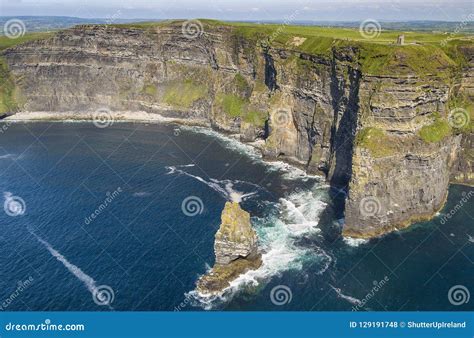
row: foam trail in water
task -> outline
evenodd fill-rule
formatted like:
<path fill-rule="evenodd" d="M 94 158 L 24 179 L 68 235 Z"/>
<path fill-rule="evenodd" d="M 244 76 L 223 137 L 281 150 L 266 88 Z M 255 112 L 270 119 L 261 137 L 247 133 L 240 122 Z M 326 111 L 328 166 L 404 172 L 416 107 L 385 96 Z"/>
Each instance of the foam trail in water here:
<path fill-rule="evenodd" d="M 262 253 L 262 264 L 259 269 L 246 272 L 230 283 L 229 287 L 220 295 L 210 296 L 200 294 L 194 290 L 185 296 L 197 301 L 192 305 L 201 306 L 205 309 L 210 309 L 220 303 L 230 300 L 236 292 L 246 285 L 255 286 L 268 281 L 274 276 L 278 275 L 287 270 L 301 270 L 304 263 L 317 264 L 319 269 L 315 274 L 323 274 L 329 267 L 334 259 L 321 248 L 308 248 L 298 245 L 298 241 L 304 237 L 310 237 L 318 234 L 320 230 L 317 225 L 321 213 L 326 205 L 322 200 L 321 191 L 315 186 L 312 190 L 294 193 L 276 203 L 266 202 L 269 208 L 277 211 L 264 218 L 252 217 L 252 222 L 259 238 L 259 246 Z"/>
<path fill-rule="evenodd" d="M 359 305 L 363 303 L 358 299 L 344 294 L 343 294 L 340 288 L 336 288 L 333 286 L 329 284 L 332 289 L 337 293 L 338 297 L 343 299 L 347 301 L 353 305 Z"/>
<path fill-rule="evenodd" d="M 83 272 L 80 268 L 75 265 L 71 263 L 60 253 L 52 247 L 49 243 L 38 236 L 33 231 L 29 230 L 30 233 L 42 244 L 43 244 L 53 257 L 54 257 L 64 265 L 68 271 L 81 281 L 86 287 L 92 295 L 93 299 L 97 295 L 99 291 L 97 287 L 96 281 L 90 276 Z M 110 305 L 109 306 L 110 309 L 114 309 Z"/>
<path fill-rule="evenodd" d="M 259 246 L 262 253 L 262 265 L 259 269 L 250 271 L 238 277 L 222 294 L 211 297 L 199 294 L 195 289 L 185 296 L 195 300 L 194 305 L 209 309 L 222 302 L 226 302 L 244 285 L 255 285 L 267 282 L 270 278 L 287 270 L 301 270 L 304 263 L 319 264 L 317 274 L 323 274 L 328 268 L 334 259 L 322 249 L 317 247 L 308 248 L 297 244 L 302 238 L 315 236 L 321 231 L 318 227 L 319 217 L 326 206 L 322 195 L 326 193 L 328 186 L 323 184 L 320 176 L 309 175 L 300 169 L 280 161 L 274 162 L 264 161 L 260 152 L 253 146 L 244 144 L 233 138 L 227 137 L 216 132 L 202 127 L 182 127 L 185 129 L 217 138 L 227 148 L 244 154 L 255 163 L 263 164 L 268 171 L 277 171 L 281 173 L 284 180 L 300 180 L 307 183 L 311 179 L 316 182 L 310 190 L 294 193 L 279 200 L 279 204 L 266 201 L 270 213 L 264 218 L 252 218 L 252 222 L 259 238 Z M 245 183 L 250 184 L 249 182 L 206 180 L 200 177 L 185 172 L 175 167 L 169 167 L 170 174 L 178 172 L 191 177 L 207 185 L 219 193 L 228 200 L 240 201 L 256 194 L 262 187 L 256 186 L 258 190 L 243 194 L 235 190 L 231 184 L 236 183 Z"/>
<path fill-rule="evenodd" d="M 474 243 L 474 237 L 468 234 L 467 237 L 468 235 L 468 241 L 472 243 Z"/>
<path fill-rule="evenodd" d="M 209 181 L 199 176 L 191 174 L 181 169 L 178 169 L 178 167 L 193 167 L 195 164 L 187 164 L 189 165 L 171 166 L 165 168 L 170 171 L 166 174 L 173 174 L 178 173 L 193 178 L 206 185 L 221 195 L 226 200 L 240 203 L 242 201 L 258 193 L 257 191 L 253 191 L 248 193 L 244 193 L 233 189 L 234 183 L 238 183 L 252 186 L 257 188 L 262 189 L 261 187 L 255 184 L 248 182 L 237 180 L 232 181 L 230 180 L 219 180 L 211 178 L 210 177 Z"/>

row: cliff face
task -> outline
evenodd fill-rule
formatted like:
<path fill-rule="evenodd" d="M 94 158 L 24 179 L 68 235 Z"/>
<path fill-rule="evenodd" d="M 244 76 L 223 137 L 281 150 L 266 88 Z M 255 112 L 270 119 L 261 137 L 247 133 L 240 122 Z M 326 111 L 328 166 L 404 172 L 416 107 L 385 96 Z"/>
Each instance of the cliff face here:
<path fill-rule="evenodd" d="M 472 183 L 472 134 L 445 133 L 446 127 L 441 121 L 446 121 L 453 86 L 449 82 L 440 80 L 435 74 L 420 76 L 412 72 L 410 60 L 403 54 L 394 54 L 395 68 L 387 64 L 389 74 L 375 75 L 361 66 L 363 55 L 357 44 L 330 45 L 327 53 L 310 53 L 299 48 L 304 39 L 294 38 L 285 44 L 265 44 L 231 26 L 221 25 L 204 26 L 204 32 L 191 38 L 183 34 L 181 22 L 144 30 L 139 28 L 92 26 L 82 26 L 61 32 L 48 39 L 30 42 L 4 51 L 3 55 L 21 93 L 22 100 L 29 111 L 90 111 L 101 108 L 117 111 L 144 111 L 206 124 L 220 130 L 240 134 L 243 141 L 264 140 L 263 154 L 269 159 L 281 159 L 306 168 L 309 172 L 325 174 L 332 185 L 348 190 L 345 234 L 365 237 L 382 233 L 417 220 L 431 217 L 445 202 L 450 175 L 456 182 Z M 472 61 L 458 80 L 456 90 L 472 94 Z M 376 212 L 362 208 L 367 200 L 375 201 Z M 440 69 L 446 69 L 450 63 L 434 57 Z M 432 132 L 440 137 L 432 139 L 423 136 Z"/>

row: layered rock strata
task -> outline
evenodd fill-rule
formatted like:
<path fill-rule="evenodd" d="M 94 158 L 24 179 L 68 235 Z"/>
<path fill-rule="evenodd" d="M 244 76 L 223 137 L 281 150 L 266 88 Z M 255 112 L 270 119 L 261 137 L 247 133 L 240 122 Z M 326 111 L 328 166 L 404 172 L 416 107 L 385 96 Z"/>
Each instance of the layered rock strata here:
<path fill-rule="evenodd" d="M 215 264 L 211 270 L 199 279 L 196 289 L 202 294 L 206 295 L 218 293 L 230 286 L 230 282 L 245 272 L 259 268 L 262 263 L 261 256 L 258 251 L 258 243 L 257 235 L 251 224 L 249 213 L 241 209 L 238 203 L 234 202 L 227 202 L 221 216 L 221 224 L 219 229 L 215 236 L 214 250 L 215 254 Z"/>
<path fill-rule="evenodd" d="M 450 179 L 456 183 L 473 184 L 472 133 L 445 126 L 456 96 L 462 96 L 472 103 L 473 48 L 458 50 L 467 61 L 459 73 L 453 60 L 439 48 L 412 45 L 402 46 L 383 46 L 387 51 L 371 51 L 370 58 L 358 42 L 340 44 L 334 40 L 325 50 L 310 52 L 309 44 L 325 46 L 326 40 L 293 37 L 285 43 L 262 44 L 262 34 L 251 35 L 230 25 L 205 24 L 201 33 L 191 38 L 183 33 L 181 22 L 173 22 L 148 29 L 130 27 L 96 26 L 80 26 L 60 32 L 47 39 L 29 42 L 1 52 L 18 90 L 19 101 L 29 111 L 90 112 L 100 109 L 115 111 L 142 111 L 241 135 L 241 141 L 264 140 L 263 154 L 269 160 L 283 160 L 305 168 L 308 172 L 323 174 L 333 186 L 343 189 L 347 193 L 345 209 L 346 219 L 344 233 L 351 236 L 368 237 L 381 234 L 433 216 L 444 204 Z M 363 209 L 367 200 L 375 202 L 375 211 Z M 372 68 L 384 58 L 387 62 L 377 69 Z M 442 74 L 452 74 L 456 74 L 448 79 Z M 433 68 L 425 69 L 428 62 Z"/>

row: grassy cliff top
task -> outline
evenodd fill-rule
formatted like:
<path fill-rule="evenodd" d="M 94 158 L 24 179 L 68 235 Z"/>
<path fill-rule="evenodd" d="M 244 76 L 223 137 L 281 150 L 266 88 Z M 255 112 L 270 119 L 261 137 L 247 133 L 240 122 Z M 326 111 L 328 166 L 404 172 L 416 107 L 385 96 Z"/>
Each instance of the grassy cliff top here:
<path fill-rule="evenodd" d="M 13 39 L 6 36 L 0 36 L 0 51 L 24 43 L 35 40 L 47 38 L 53 35 L 55 33 L 49 32 L 36 32 L 34 33 L 28 33 L 22 36 Z"/>
<path fill-rule="evenodd" d="M 304 53 L 329 57 L 334 48 L 350 47 L 357 50 L 357 60 L 364 73 L 374 75 L 404 75 L 435 76 L 445 79 L 451 78 L 453 69 L 465 65 L 466 61 L 465 55 L 459 50 L 463 47 L 474 48 L 474 35 L 447 33 L 437 33 L 406 31 L 378 30 L 361 33 L 359 29 L 312 26 L 301 26 L 281 24 L 265 24 L 234 22 L 227 22 L 205 19 L 192 20 L 201 32 L 214 32 L 219 29 L 226 29 L 230 32 L 229 38 L 245 40 L 256 46 L 263 44 L 278 48 L 283 48 Z M 182 20 L 169 20 L 158 22 L 146 22 L 108 25 L 91 25 L 119 28 L 136 29 L 151 31 L 169 26 L 181 28 L 186 21 Z M 25 42 L 50 36 L 55 33 L 31 33 L 16 39 L 9 39 L 4 36 L 0 36 L 0 50 Z M 405 45 L 396 45 L 397 37 L 404 34 Z"/>
<path fill-rule="evenodd" d="M 423 32 L 409 31 L 381 30 L 379 34 L 370 39 L 363 37 L 358 29 L 354 28 L 334 27 L 312 26 L 307 25 L 275 24 L 245 23 L 247 22 L 226 22 L 217 20 L 205 19 L 196 19 L 203 25 L 204 31 L 206 27 L 215 27 L 222 26 L 239 28 L 243 32 L 247 33 L 251 35 L 258 31 L 259 33 L 270 35 L 275 32 L 283 34 L 322 37 L 326 37 L 336 39 L 355 41 L 361 41 L 384 44 L 389 43 L 394 43 L 401 34 L 405 35 L 405 43 L 422 43 L 439 44 L 448 37 L 452 40 L 459 39 L 470 39 L 474 42 L 471 35 L 439 32 Z M 114 24 L 110 26 L 141 29 L 145 29 L 176 24 L 182 24 L 185 20 L 167 20 L 158 22 L 145 22 L 121 24 Z"/>
<path fill-rule="evenodd" d="M 280 24 L 265 24 L 234 22 L 224 22 L 216 20 L 198 19 L 197 23 L 201 25 L 200 29 L 204 32 L 214 31 L 219 28 L 227 28 L 233 31 L 234 35 L 256 43 L 264 43 L 273 47 L 289 49 L 315 55 L 330 56 L 334 47 L 356 47 L 359 53 L 359 61 L 365 73 L 375 75 L 433 75 L 443 78 L 450 78 L 453 67 L 462 66 L 466 63 L 464 55 L 459 52 L 460 47 L 474 47 L 474 35 L 437 32 L 428 32 L 381 30 L 363 33 L 359 29 L 312 26 L 303 26 Z M 181 26 L 186 21 L 180 20 L 171 20 L 160 22 L 147 22 L 128 24 L 118 24 L 112 26 L 149 30 L 169 26 Z M 405 45 L 396 45 L 397 39 L 400 35 L 404 35 Z"/>

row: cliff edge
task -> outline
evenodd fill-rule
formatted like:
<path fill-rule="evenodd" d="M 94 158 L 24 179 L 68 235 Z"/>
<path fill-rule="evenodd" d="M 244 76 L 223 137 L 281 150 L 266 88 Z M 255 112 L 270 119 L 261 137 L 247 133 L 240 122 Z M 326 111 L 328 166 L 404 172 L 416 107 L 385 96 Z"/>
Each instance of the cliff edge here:
<path fill-rule="evenodd" d="M 106 25 L 85 25 L 72 28 L 0 51 L 0 77 L 5 77 L 2 108 L 16 106 L 8 111 L 57 111 L 70 118 L 70 112 L 92 112 L 99 109 L 112 111 L 145 112 L 238 134 L 243 142 L 264 140 L 263 153 L 268 160 L 282 160 L 304 168 L 309 172 L 325 175 L 330 184 L 346 194 L 344 235 L 358 237 L 376 236 L 432 217 L 445 203 L 449 182 L 472 185 L 474 181 L 473 141 L 474 43 L 470 36 L 448 39 L 443 35 L 406 32 L 404 45 L 386 42 L 395 32 L 382 32 L 379 39 L 362 39 L 356 31 L 334 29 L 335 33 L 349 35 L 350 39 L 334 38 L 323 28 L 289 26 L 282 29 L 277 25 L 236 24 L 203 20 L 195 22 L 196 31 L 192 34 L 185 29 L 188 22 L 172 21 L 154 24 Z"/>

